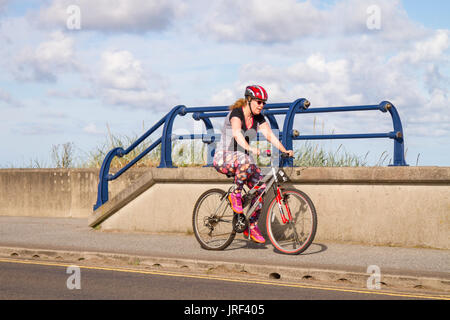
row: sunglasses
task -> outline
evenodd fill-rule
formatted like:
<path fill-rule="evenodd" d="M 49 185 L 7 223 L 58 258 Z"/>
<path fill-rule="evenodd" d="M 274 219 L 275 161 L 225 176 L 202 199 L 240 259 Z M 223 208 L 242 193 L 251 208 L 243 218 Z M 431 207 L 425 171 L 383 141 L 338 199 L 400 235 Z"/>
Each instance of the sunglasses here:
<path fill-rule="evenodd" d="M 266 102 L 259 100 L 257 100 L 253 99 L 258 103 L 256 104 L 261 105 L 262 103 L 263 106 L 266 105 Z"/>

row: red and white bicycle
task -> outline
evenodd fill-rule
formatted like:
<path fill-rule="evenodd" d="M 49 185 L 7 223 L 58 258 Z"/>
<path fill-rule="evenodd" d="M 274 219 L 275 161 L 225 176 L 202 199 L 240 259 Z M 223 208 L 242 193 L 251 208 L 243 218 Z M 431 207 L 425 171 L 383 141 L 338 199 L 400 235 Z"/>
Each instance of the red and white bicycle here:
<path fill-rule="evenodd" d="M 278 252 L 294 255 L 304 252 L 313 242 L 317 228 L 317 217 L 316 210 L 312 201 L 305 193 L 292 187 L 284 188 L 283 186 L 288 180 L 288 176 L 282 168 L 275 168 L 271 161 L 271 172 L 264 177 L 255 187 L 247 191 L 243 190 L 243 214 L 235 214 L 227 197 L 235 189 L 234 185 L 227 191 L 219 189 L 211 189 L 205 192 L 198 198 L 193 211 L 193 228 L 195 236 L 202 247 L 209 250 L 223 250 L 231 244 L 237 233 L 241 233 L 248 228 L 250 215 L 256 210 L 260 200 L 265 197 L 264 206 L 258 220 L 258 226 L 266 240 L 269 240 Z M 267 184 L 265 190 L 258 196 L 256 191 L 263 183 Z M 249 205 L 256 196 L 258 197 L 253 205 Z M 281 153 L 281 157 L 288 158 L 287 154 Z"/>

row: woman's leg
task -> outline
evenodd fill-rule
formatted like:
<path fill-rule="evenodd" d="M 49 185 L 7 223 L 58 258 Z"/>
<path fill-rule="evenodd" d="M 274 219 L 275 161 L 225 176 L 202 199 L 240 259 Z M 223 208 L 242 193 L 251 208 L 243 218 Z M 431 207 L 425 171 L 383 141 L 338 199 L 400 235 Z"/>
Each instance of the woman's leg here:
<path fill-rule="evenodd" d="M 241 193 L 243 188 L 247 181 L 248 177 L 247 171 L 250 165 L 250 160 L 249 156 L 241 152 L 226 151 L 221 154 L 215 155 L 214 159 L 213 164 L 217 171 L 224 174 L 230 173 L 235 175 L 235 190 L 229 197 L 233 210 L 237 213 L 243 213 L 242 204 L 242 200 Z"/>
<path fill-rule="evenodd" d="M 258 206 L 254 213 L 251 215 L 250 220 L 249 218 L 250 223 L 254 223 L 258 220 L 263 204 L 263 198 L 258 199 L 259 195 L 261 195 L 267 186 L 264 184 L 260 186 L 257 186 L 260 180 L 262 180 L 263 176 L 262 177 L 261 170 L 254 164 L 252 164 L 248 169 L 248 174 L 247 185 L 250 189 L 256 186 L 258 187 L 257 188 L 255 195 L 255 196 L 252 200 L 251 205 L 252 205 L 258 200 L 259 202 Z"/>
<path fill-rule="evenodd" d="M 243 187 L 247 182 L 248 177 L 248 173 L 247 171 L 250 165 L 251 158 L 247 155 L 242 152 L 231 152 L 227 154 L 225 162 L 229 164 L 228 170 L 235 174 L 235 183 L 236 187 L 234 193 L 237 194 L 241 194 Z"/>
<path fill-rule="evenodd" d="M 223 154 L 219 154 L 214 158 L 213 165 L 217 171 L 224 174 L 231 173 L 235 173 L 235 181 L 236 187 L 233 193 L 228 196 L 233 209 L 237 213 L 243 213 L 241 192 L 245 183 L 251 189 L 257 185 L 262 178 L 260 169 L 252 162 L 250 157 L 242 153 L 234 152 L 226 152 Z M 249 219 L 250 225 L 250 236 L 253 241 L 260 243 L 264 243 L 265 241 L 260 232 L 257 226 L 257 222 L 263 205 L 263 200 L 261 197 L 258 207 Z M 259 186 L 253 199 L 251 205 L 257 200 L 259 195 L 263 192 L 266 186 L 265 185 Z M 248 237 L 248 229 L 243 233 Z"/>
<path fill-rule="evenodd" d="M 265 243 L 265 240 L 260 231 L 257 225 L 258 220 L 263 206 L 263 198 L 258 198 L 262 194 L 266 187 L 266 184 L 258 185 L 263 177 L 259 168 L 253 163 L 247 170 L 248 175 L 247 184 L 249 188 L 257 187 L 256 192 L 251 202 L 252 207 L 256 201 L 260 201 L 257 207 L 250 217 L 249 219 L 250 225 L 249 224 L 250 234 L 250 238 L 254 241 L 258 243 Z M 245 236 L 249 235 L 248 230 L 244 231 Z"/>

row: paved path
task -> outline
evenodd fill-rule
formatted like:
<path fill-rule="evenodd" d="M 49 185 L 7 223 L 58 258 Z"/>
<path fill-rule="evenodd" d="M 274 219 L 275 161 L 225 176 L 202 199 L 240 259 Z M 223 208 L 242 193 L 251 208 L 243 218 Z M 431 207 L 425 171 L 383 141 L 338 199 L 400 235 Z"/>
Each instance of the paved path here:
<path fill-rule="evenodd" d="M 366 273 L 368 266 L 374 265 L 378 266 L 382 274 L 392 274 L 404 276 L 439 278 L 445 287 L 450 290 L 450 251 L 430 249 L 371 246 L 355 244 L 314 242 L 312 246 L 302 254 L 297 256 L 283 255 L 275 252 L 270 244 L 261 245 L 248 242 L 238 235 L 230 247 L 223 251 L 208 251 L 201 248 L 193 235 L 181 234 L 159 234 L 115 232 L 96 230 L 89 228 L 87 219 L 56 218 L 4 217 L 0 218 L 0 247 L 11 247 L 87 252 L 116 253 L 142 256 L 201 260 L 205 261 L 239 263 L 250 265 L 286 267 L 291 268 L 312 268 L 326 270 L 337 270 L 349 272 Z"/>

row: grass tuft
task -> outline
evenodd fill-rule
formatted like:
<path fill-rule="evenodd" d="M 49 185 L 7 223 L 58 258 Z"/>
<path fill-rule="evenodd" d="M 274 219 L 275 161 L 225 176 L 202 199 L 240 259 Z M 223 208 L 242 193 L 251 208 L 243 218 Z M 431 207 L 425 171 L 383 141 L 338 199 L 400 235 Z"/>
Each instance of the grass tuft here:
<path fill-rule="evenodd" d="M 87 152 L 75 147 L 74 143 L 69 142 L 58 145 L 53 145 L 51 152 L 52 163 L 49 167 L 41 161 L 35 159 L 22 167 L 29 168 L 42 168 L 46 167 L 59 168 L 100 168 L 108 152 L 114 148 L 121 147 L 125 150 L 141 136 L 136 134 L 131 136 L 112 134 L 108 125 L 108 133 L 105 140 L 102 144 Z M 352 167 L 369 166 L 368 159 L 369 151 L 363 157 L 347 152 L 342 144 L 335 150 L 327 150 L 318 142 L 307 141 L 294 147 L 294 165 L 302 167 Z M 196 167 L 205 165 L 207 157 L 207 145 L 199 140 L 177 140 L 172 143 L 172 160 L 175 166 L 182 167 Z M 122 157 L 115 157 L 111 163 L 111 169 L 119 169 L 123 167 L 148 148 L 154 142 L 148 137 L 132 151 Z M 160 164 L 161 152 L 161 144 L 136 163 L 133 167 L 156 167 Z M 384 166 L 392 162 L 388 152 L 384 151 L 374 166 Z M 255 142 L 256 146 L 262 150 L 271 149 L 270 144 L 266 141 Z M 258 166 L 266 166 L 270 164 L 270 159 L 258 156 L 257 161 Z M 416 161 L 417 166 L 419 161 L 419 154 Z M 75 155 L 79 152 L 83 155 Z"/>

